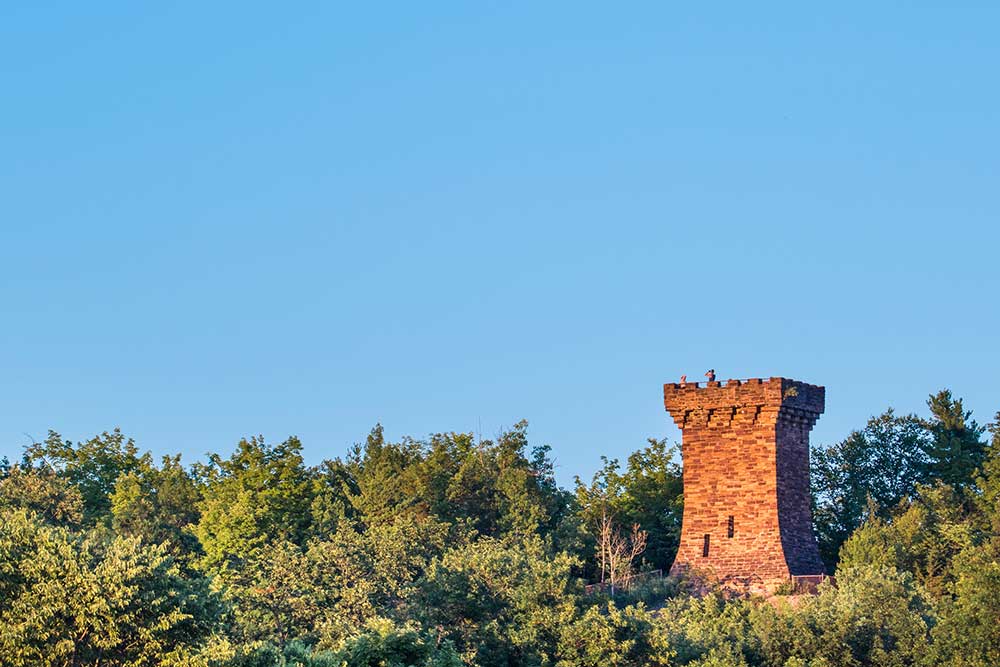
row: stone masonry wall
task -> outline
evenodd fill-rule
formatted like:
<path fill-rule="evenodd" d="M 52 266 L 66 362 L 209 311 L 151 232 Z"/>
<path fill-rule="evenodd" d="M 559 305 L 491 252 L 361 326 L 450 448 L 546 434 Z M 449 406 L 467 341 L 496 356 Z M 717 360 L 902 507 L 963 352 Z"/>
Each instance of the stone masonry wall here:
<path fill-rule="evenodd" d="M 693 571 L 718 580 L 728 588 L 753 591 L 770 591 L 793 575 L 818 574 L 823 571 L 812 530 L 809 496 L 808 434 L 824 407 L 825 388 L 781 378 L 736 381 L 664 385 L 664 405 L 682 431 L 684 510 L 680 546 L 671 572 Z"/>

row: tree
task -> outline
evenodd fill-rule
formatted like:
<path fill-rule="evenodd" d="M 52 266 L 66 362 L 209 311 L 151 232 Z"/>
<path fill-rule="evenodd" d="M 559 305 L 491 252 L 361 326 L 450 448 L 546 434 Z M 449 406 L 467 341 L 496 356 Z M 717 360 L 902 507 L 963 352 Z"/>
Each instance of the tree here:
<path fill-rule="evenodd" d="M 121 537 L 105 543 L 101 538 L 83 539 L 64 528 L 45 525 L 22 509 L 0 515 L 0 653 L 10 667 L 81 665 L 106 665 L 110 667 L 136 667 L 168 663 L 173 655 L 201 645 L 218 621 L 220 609 L 204 580 L 185 579 L 161 546 L 143 546 L 138 539 Z"/>
<path fill-rule="evenodd" d="M 109 521 L 111 505 L 110 496 L 120 475 L 136 470 L 139 463 L 138 450 L 133 440 L 125 437 L 117 427 L 111 432 L 105 432 L 85 442 L 75 443 L 64 439 L 57 433 L 51 430 L 43 443 L 34 443 L 26 448 L 26 459 L 34 464 L 41 464 L 55 471 L 79 491 L 83 501 L 83 522 L 89 526 Z"/>
<path fill-rule="evenodd" d="M 993 438 L 987 450 L 976 483 L 979 492 L 976 497 L 981 511 L 990 524 L 993 541 L 1000 545 L 1000 412 L 996 412 L 994 421 L 988 426 Z"/>
<path fill-rule="evenodd" d="M 665 439 L 658 440 L 650 438 L 646 447 L 635 452 L 629 456 L 625 473 L 621 477 L 622 495 L 617 504 L 623 520 L 639 525 L 648 537 L 648 542 L 642 556 L 656 567 L 665 570 L 669 568 L 677 551 L 683 511 L 683 480 L 675 446 L 668 446 Z"/>
<path fill-rule="evenodd" d="M 971 482 L 965 477 L 982 432 L 959 402 L 944 393 L 932 397 L 932 418 L 898 417 L 890 410 L 816 457 L 817 521 L 827 547 L 839 546 L 838 586 L 823 585 L 818 596 L 795 598 L 795 604 L 652 593 L 655 613 L 617 597 L 612 605 L 587 606 L 582 584 L 581 538 L 589 540 L 586 572 L 620 587 L 636 568 L 670 563 L 681 516 L 681 472 L 674 449 L 657 439 L 630 456 L 625 470 L 608 458 L 588 486 L 577 480 L 575 497 L 556 485 L 548 447 L 529 447 L 525 422 L 486 441 L 465 433 L 437 433 L 425 441 L 386 442 L 379 426 L 345 458 L 306 467 L 298 439 L 271 446 L 260 437 L 242 441 L 228 459 L 214 454 L 188 471 L 174 455 L 155 461 L 117 433 L 75 445 L 54 434 L 15 465 L 0 461 L 0 653 L 3 664 L 72 667 L 332 667 L 346 664 L 451 667 L 466 663 L 484 667 L 674 664 L 702 667 L 983 666 L 1000 662 L 996 621 L 1000 582 L 1000 413 Z M 929 477 L 950 474 L 958 486 Z"/>
<path fill-rule="evenodd" d="M 646 557 L 654 566 L 665 570 L 670 567 L 677 549 L 683 506 L 681 469 L 675 459 L 676 448 L 668 447 L 665 440 L 650 439 L 647 447 L 629 456 L 627 470 L 622 474 L 618 460 L 602 457 L 602 467 L 594 475 L 589 485 L 585 485 L 580 479 L 576 478 L 576 502 L 582 522 L 589 530 L 586 550 L 597 558 L 589 563 L 588 573 L 599 580 L 607 570 L 606 551 L 601 544 L 601 532 L 607 517 L 613 517 L 615 524 L 636 525 L 645 533 L 648 547 Z M 606 559 L 601 563 L 602 553 Z"/>
<path fill-rule="evenodd" d="M 928 663 L 966 667 L 992 667 L 1000 663 L 1000 597 L 1000 554 L 994 544 L 985 544 L 964 550 L 956 560 L 956 578 L 949 588 L 952 595 L 942 597 L 938 603 L 938 622 L 931 632 L 934 640 Z"/>
<path fill-rule="evenodd" d="M 462 667 L 463 663 L 451 643 L 410 625 L 397 625 L 386 619 L 372 618 L 366 624 L 365 631 L 344 641 L 338 650 L 332 654 L 334 664 L 355 667 Z"/>
<path fill-rule="evenodd" d="M 840 548 L 838 567 L 848 569 L 866 566 L 874 566 L 898 568 L 904 559 L 900 544 L 900 537 L 895 527 L 877 517 L 873 517 L 852 533 Z"/>
<path fill-rule="evenodd" d="M 823 657 L 832 665 L 851 664 L 890 667 L 919 664 L 930 640 L 929 603 L 923 592 L 908 574 L 891 567 L 861 565 L 838 570 L 837 587 L 826 585 L 818 597 L 810 601 L 802 611 L 808 627 L 812 629 L 812 637 L 802 645 L 796 657 L 807 659 Z"/>
<path fill-rule="evenodd" d="M 49 524 L 68 527 L 79 527 L 83 517 L 83 500 L 78 490 L 48 467 L 34 467 L 26 460 L 21 464 L 7 467 L 0 477 L 0 510 L 22 508 L 32 511 Z"/>
<path fill-rule="evenodd" d="M 830 569 L 835 564 L 840 546 L 873 513 L 886 519 L 899 502 L 912 495 L 924 469 L 924 452 L 928 438 L 923 422 L 913 415 L 898 417 L 891 408 L 881 415 L 870 419 L 864 429 L 852 432 L 846 439 L 830 447 L 814 451 L 811 472 L 814 501 L 814 519 L 821 555 Z"/>
<path fill-rule="evenodd" d="M 449 528 L 433 521 L 404 515 L 391 523 L 381 523 L 364 531 L 349 523 L 342 524 L 336 532 L 324 540 L 312 539 L 304 547 L 287 542 L 271 544 L 245 576 L 230 583 L 225 594 L 232 606 L 236 623 L 236 633 L 243 642 L 274 641 L 281 645 L 295 640 L 329 649 L 335 648 L 343 640 L 363 630 L 367 618 L 379 617 L 404 619 L 401 610 L 414 593 L 418 578 L 423 575 L 432 559 L 443 553 Z"/>
<path fill-rule="evenodd" d="M 163 545 L 177 559 L 187 562 L 201 551 L 193 529 L 199 518 L 198 506 L 202 498 L 194 480 L 180 463 L 180 455 L 163 457 L 159 468 L 154 464 L 149 453 L 140 458 L 135 469 L 120 476 L 111 495 L 112 528 L 119 534 L 140 537 L 146 543 Z"/>
<path fill-rule="evenodd" d="M 630 533 L 623 534 L 609 513 L 605 513 L 602 517 L 598 529 L 598 554 L 597 558 L 601 568 L 601 583 L 609 582 L 613 591 L 616 586 L 624 585 L 632 577 L 634 561 L 644 552 L 647 541 L 647 533 L 639 528 L 639 524 L 633 524 Z"/>
<path fill-rule="evenodd" d="M 899 506 L 896 512 L 888 521 L 874 516 L 855 531 L 842 547 L 838 568 L 855 568 L 864 565 L 879 565 L 896 568 L 913 576 L 921 588 L 937 599 L 946 594 L 955 577 L 953 562 L 959 554 L 977 544 L 981 539 L 980 518 L 967 512 L 959 494 L 952 487 L 939 483 L 932 486 L 918 486 L 913 500 Z"/>
<path fill-rule="evenodd" d="M 547 447 L 528 448 L 527 423 L 523 421 L 499 434 L 495 440 L 476 440 L 472 433 L 437 433 L 425 443 L 406 439 L 399 443 L 385 442 L 381 426 L 376 426 L 363 446 L 355 446 L 343 467 L 350 481 L 344 484 L 352 516 L 366 526 L 373 526 L 406 512 L 421 518 L 432 514 L 439 521 L 464 525 L 480 534 L 495 537 L 514 535 L 523 537 L 532 534 L 548 535 L 556 533 L 569 516 L 571 496 L 557 487 Z"/>
<path fill-rule="evenodd" d="M 555 531 L 567 511 L 569 496 L 560 490 L 555 482 L 552 463 L 548 456 L 549 446 L 534 447 L 528 456 L 527 421 L 522 420 L 512 428 L 501 433 L 495 444 L 496 475 L 495 487 L 498 498 L 499 534 L 523 539 L 535 534 L 547 535 Z"/>
<path fill-rule="evenodd" d="M 309 533 L 314 486 L 311 472 L 303 463 L 300 440 L 293 437 L 278 445 L 268 445 L 261 436 L 242 440 L 229 459 L 224 459 L 213 453 L 207 466 L 197 467 L 201 478 L 203 498 L 198 507 L 201 516 L 194 530 L 204 552 L 199 565 L 210 573 L 228 579 L 241 576 L 244 566 L 251 564 L 264 554 L 269 545 L 287 541 L 301 546 Z"/>
<path fill-rule="evenodd" d="M 653 615 L 642 606 L 629 606 L 621 611 L 610 602 L 605 610 L 597 606 L 591 607 L 571 624 L 566 625 L 559 638 L 557 667 L 644 667 L 648 665 L 669 665 L 674 654 L 662 626 Z"/>
<path fill-rule="evenodd" d="M 346 467 L 350 480 L 345 489 L 354 514 L 360 520 L 367 525 L 373 525 L 383 521 L 389 521 L 400 512 L 415 511 L 419 514 L 426 514 L 427 510 L 413 507 L 418 503 L 415 480 L 416 466 L 422 459 L 422 448 L 419 442 L 407 440 L 400 444 L 389 443 L 385 441 L 382 427 L 379 423 L 370 433 L 363 447 L 355 445 L 346 462 Z"/>
<path fill-rule="evenodd" d="M 969 511 L 969 506 L 964 499 L 965 493 L 939 482 L 933 485 L 919 485 L 914 500 L 900 508 L 891 523 L 894 545 L 900 555 L 898 567 L 914 576 L 916 580 L 927 592 L 936 597 L 944 596 L 955 579 L 954 561 L 959 554 L 980 542 L 984 533 L 982 516 Z"/>
<path fill-rule="evenodd" d="M 950 391 L 945 389 L 929 397 L 927 404 L 931 412 L 931 418 L 923 423 L 931 436 L 925 444 L 926 459 L 922 470 L 924 482 L 939 480 L 961 492 L 973 485 L 975 474 L 986 460 L 986 443 L 981 440 L 986 428 L 979 425 L 972 417 L 972 412 L 964 410 L 962 398 L 954 399 Z"/>
<path fill-rule="evenodd" d="M 718 592 L 701 597 L 682 597 L 668 601 L 660 613 L 665 632 L 680 664 L 701 664 L 697 661 L 714 661 L 721 664 L 760 664 L 760 639 L 755 635 L 752 620 L 753 607 L 740 600 L 726 601 Z"/>
<path fill-rule="evenodd" d="M 796 605 L 783 605 L 777 609 L 767 604 L 752 607 L 748 617 L 759 656 L 754 660 L 747 656 L 749 664 L 759 664 L 810 667 L 897 667 L 936 664 L 926 663 L 933 620 L 933 610 L 927 597 L 909 574 L 887 565 L 862 564 L 838 569 L 836 586 L 825 583 L 820 586 L 818 595 L 798 599 Z"/>
<path fill-rule="evenodd" d="M 356 516 L 356 512 L 352 511 L 349 495 L 351 491 L 356 491 L 350 472 L 341 460 L 327 460 L 322 462 L 315 472 L 313 498 L 310 508 L 311 538 L 328 539 L 342 524 L 350 522 L 351 518 Z"/>
<path fill-rule="evenodd" d="M 426 627 L 438 629 L 448 639 L 452 641 L 466 663 L 486 667 L 526 664 L 549 664 L 555 654 L 562 627 L 574 618 L 580 589 L 577 581 L 570 574 L 576 560 L 568 554 L 549 554 L 540 538 L 532 537 L 526 540 L 483 538 L 450 550 L 434 561 L 419 583 L 419 594 L 408 603 L 411 613 Z"/>

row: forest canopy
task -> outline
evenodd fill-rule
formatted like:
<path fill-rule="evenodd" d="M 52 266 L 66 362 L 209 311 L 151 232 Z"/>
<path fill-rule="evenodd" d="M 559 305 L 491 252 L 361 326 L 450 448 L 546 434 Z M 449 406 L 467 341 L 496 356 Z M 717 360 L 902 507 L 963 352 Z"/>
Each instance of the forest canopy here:
<path fill-rule="evenodd" d="M 566 490 L 556 483 L 549 447 L 530 442 L 525 421 L 486 441 L 468 433 L 441 432 L 422 440 L 387 441 L 380 425 L 341 457 L 307 466 L 297 437 L 274 443 L 257 436 L 239 441 L 233 449 L 187 465 L 178 454 L 156 459 L 117 429 L 75 443 L 54 432 L 25 448 L 19 461 L 0 460 L 0 651 L 4 665 L 253 667 L 274 665 L 515 666 L 663 665 L 800 667 L 930 665 L 981 667 L 1000 665 L 1000 413 L 985 427 L 948 390 L 930 395 L 925 415 L 899 415 L 890 408 L 831 446 L 814 446 L 812 457 L 814 527 L 832 582 L 821 585 L 817 594 L 735 599 L 703 584 L 667 577 L 680 531 L 683 497 L 679 446 L 652 438 L 623 462 L 603 458 L 598 473 Z"/>

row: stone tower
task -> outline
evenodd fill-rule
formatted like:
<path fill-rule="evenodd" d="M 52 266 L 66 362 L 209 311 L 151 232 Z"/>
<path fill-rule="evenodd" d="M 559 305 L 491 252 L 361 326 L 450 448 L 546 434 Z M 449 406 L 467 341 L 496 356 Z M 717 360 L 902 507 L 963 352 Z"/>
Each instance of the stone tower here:
<path fill-rule="evenodd" d="M 671 570 L 673 574 L 689 572 L 718 580 L 726 588 L 754 592 L 769 592 L 793 576 L 821 575 L 824 571 L 812 529 L 809 486 L 809 432 L 824 409 L 825 388 L 783 378 L 704 383 L 664 384 L 664 404 L 682 433 L 684 508 L 679 549 Z"/>

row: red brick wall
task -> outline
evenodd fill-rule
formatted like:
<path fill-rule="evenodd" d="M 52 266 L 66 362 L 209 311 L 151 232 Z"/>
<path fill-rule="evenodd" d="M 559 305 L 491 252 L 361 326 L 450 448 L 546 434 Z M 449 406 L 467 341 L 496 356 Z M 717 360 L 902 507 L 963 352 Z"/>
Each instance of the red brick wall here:
<path fill-rule="evenodd" d="M 684 514 L 679 550 L 671 572 L 693 571 L 718 579 L 725 587 L 758 591 L 770 590 L 794 575 L 815 574 L 823 572 L 811 524 L 809 493 L 808 433 L 824 408 L 825 388 L 781 378 L 737 381 L 664 385 L 664 405 L 683 433 Z M 703 555 L 706 534 L 709 538 L 708 557 Z M 734 530 L 729 537 L 729 516 Z"/>

